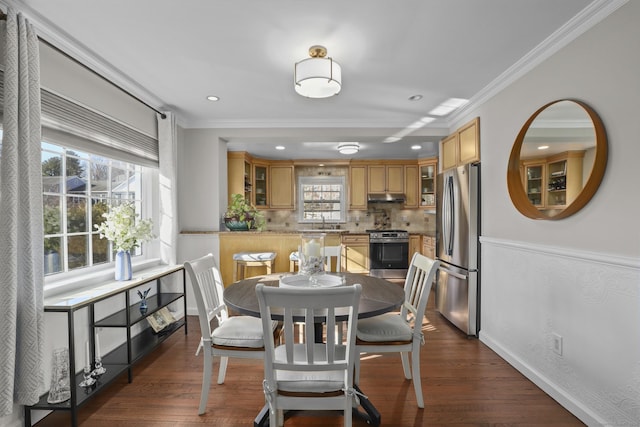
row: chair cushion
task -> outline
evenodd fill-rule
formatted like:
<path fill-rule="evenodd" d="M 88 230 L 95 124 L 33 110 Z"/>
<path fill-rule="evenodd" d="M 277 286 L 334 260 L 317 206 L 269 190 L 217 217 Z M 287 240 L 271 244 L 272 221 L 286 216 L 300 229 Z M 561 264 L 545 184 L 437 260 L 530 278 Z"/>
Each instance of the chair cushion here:
<path fill-rule="evenodd" d="M 292 261 L 299 261 L 299 254 L 296 250 L 295 252 L 291 252 L 291 254 L 289 256 L 289 260 Z"/>
<path fill-rule="evenodd" d="M 357 326 L 357 338 L 363 341 L 374 342 L 403 341 L 411 341 L 413 334 L 412 328 L 402 319 L 398 313 L 386 313 L 381 315 L 369 318 L 359 320 Z"/>
<path fill-rule="evenodd" d="M 227 346 L 240 347 L 259 348 L 264 347 L 263 333 L 261 319 L 249 316 L 231 316 L 212 332 L 212 340 L 213 344 Z M 272 331 L 277 327 L 277 321 L 272 321 Z"/>
<path fill-rule="evenodd" d="M 274 260 L 276 256 L 276 252 L 264 252 L 260 253 L 246 252 L 242 252 L 233 254 L 233 260 L 238 261 L 263 261 Z"/>
<path fill-rule="evenodd" d="M 343 370 L 335 371 L 290 371 L 276 370 L 278 389 L 283 391 L 292 392 L 319 393 L 325 393 L 343 389 L 345 386 L 345 374 Z M 326 360 L 325 346 L 321 344 L 314 346 L 314 356 L 316 361 Z M 296 344 L 294 347 L 294 360 L 305 360 L 305 346 Z M 275 349 L 275 357 L 276 361 L 286 361 L 286 349 L 283 344 Z M 345 358 L 346 346 L 338 346 L 336 349 L 336 359 L 340 360 Z"/>

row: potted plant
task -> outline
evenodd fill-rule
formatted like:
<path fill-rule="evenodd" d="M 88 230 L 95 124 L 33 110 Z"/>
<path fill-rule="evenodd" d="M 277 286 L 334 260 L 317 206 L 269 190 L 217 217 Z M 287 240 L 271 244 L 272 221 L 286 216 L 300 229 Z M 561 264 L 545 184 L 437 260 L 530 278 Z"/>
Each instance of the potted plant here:
<path fill-rule="evenodd" d="M 152 230 L 153 225 L 151 219 L 143 219 L 135 221 L 138 216 L 135 212 L 135 206 L 131 203 L 127 203 L 112 207 L 110 211 L 101 215 L 106 219 L 100 224 L 95 224 L 95 227 L 100 234 L 100 238 L 105 238 L 112 242 L 112 249 L 116 251 L 116 265 L 115 276 L 116 280 L 129 280 L 132 278 L 131 257 L 131 251 L 141 244 L 154 238 Z"/>
<path fill-rule="evenodd" d="M 263 214 L 247 201 L 242 194 L 235 193 L 231 195 L 231 200 L 224 215 L 225 226 L 232 231 L 256 229 L 260 231 L 264 229 L 265 221 Z"/>

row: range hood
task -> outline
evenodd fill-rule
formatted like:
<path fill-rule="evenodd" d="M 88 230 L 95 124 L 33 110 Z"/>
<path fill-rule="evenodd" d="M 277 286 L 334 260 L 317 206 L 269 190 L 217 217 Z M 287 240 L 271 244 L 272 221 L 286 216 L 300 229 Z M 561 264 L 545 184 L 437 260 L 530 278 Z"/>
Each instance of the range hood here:
<path fill-rule="evenodd" d="M 368 196 L 368 203 L 405 203 L 406 199 L 405 195 L 400 193 L 369 193 Z"/>

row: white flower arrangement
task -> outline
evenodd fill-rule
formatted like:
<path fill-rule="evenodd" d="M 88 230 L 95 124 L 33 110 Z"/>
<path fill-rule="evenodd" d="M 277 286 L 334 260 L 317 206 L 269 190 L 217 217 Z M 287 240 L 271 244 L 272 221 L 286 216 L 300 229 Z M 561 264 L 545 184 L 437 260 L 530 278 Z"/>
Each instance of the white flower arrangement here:
<path fill-rule="evenodd" d="M 94 225 L 100 233 L 100 238 L 105 238 L 113 243 L 113 248 L 117 251 L 130 251 L 138 246 L 142 243 L 150 240 L 155 237 L 152 232 L 153 224 L 150 219 L 145 219 L 135 222 L 138 216 L 132 203 L 126 203 L 114 207 L 107 213 L 101 215 L 106 219 L 103 223 Z"/>

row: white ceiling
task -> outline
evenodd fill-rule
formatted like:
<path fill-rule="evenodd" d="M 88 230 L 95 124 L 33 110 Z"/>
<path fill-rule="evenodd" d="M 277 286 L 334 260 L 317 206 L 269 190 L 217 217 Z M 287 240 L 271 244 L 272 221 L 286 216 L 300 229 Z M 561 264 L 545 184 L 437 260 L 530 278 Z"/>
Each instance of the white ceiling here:
<path fill-rule="evenodd" d="M 221 128 L 231 150 L 244 150 L 269 158 L 345 158 L 336 152 L 337 141 L 360 141 L 362 150 L 352 158 L 412 158 L 436 155 L 438 141 L 449 132 L 453 122 L 464 114 L 464 109 L 415 130 L 408 128 L 449 97 L 471 99 L 471 107 L 505 82 L 512 80 L 528 65 L 567 42 L 573 32 L 605 5 L 607 0 L 349 0 L 271 0 L 113 0 L 105 1 L 67 0 L 3 0 L 26 14 L 43 38 L 86 63 L 157 109 L 175 111 L 180 125 L 186 128 Z M 293 87 L 293 63 L 308 57 L 308 48 L 316 43 L 327 47 L 329 55 L 342 66 L 343 86 L 339 95 L 328 99 L 307 99 L 296 94 Z M 399 132 L 408 134 L 400 142 L 385 144 L 382 140 Z M 218 95 L 221 101 L 213 103 L 206 100 L 207 95 Z M 287 146 L 281 153 L 272 149 L 277 143 Z M 419 142 L 424 148 L 414 152 L 409 147 Z M 417 93 L 424 97 L 418 101 L 407 100 Z"/>

